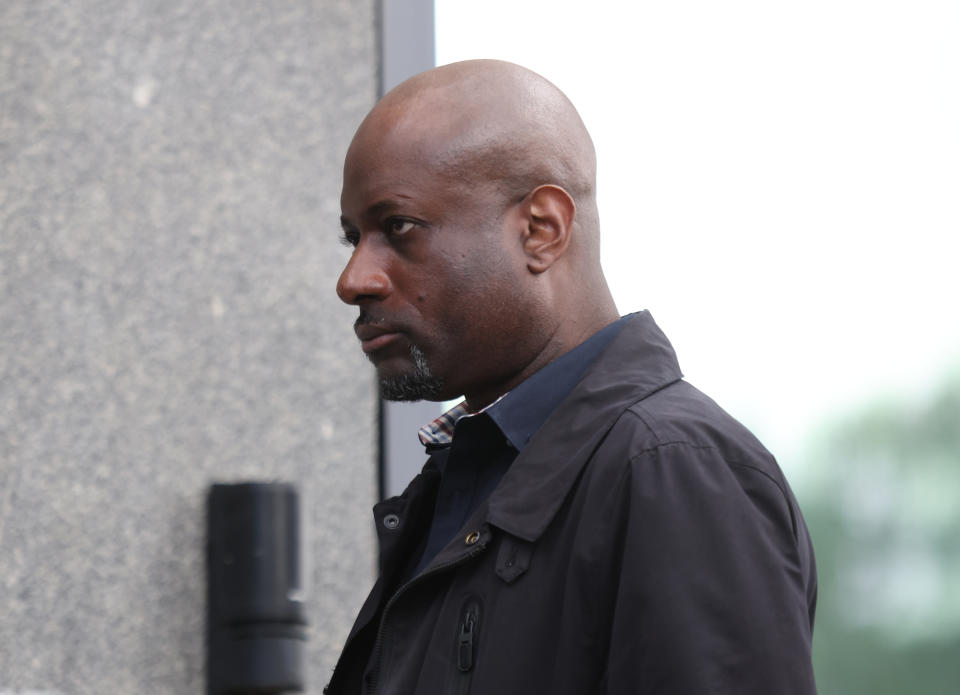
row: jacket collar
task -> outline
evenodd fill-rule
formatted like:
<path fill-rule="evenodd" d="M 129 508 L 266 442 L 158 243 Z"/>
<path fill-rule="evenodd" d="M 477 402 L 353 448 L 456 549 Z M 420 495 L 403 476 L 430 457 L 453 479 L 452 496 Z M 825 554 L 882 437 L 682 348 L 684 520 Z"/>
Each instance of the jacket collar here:
<path fill-rule="evenodd" d="M 525 541 L 534 541 L 541 535 L 557 512 L 584 465 L 625 409 L 683 377 L 675 353 L 669 341 L 656 324 L 649 312 L 644 311 L 628 316 L 625 324 L 606 349 L 590 366 L 581 380 L 538 430 L 514 462 L 488 501 L 486 521 Z M 530 503 L 534 490 L 537 504 Z"/>

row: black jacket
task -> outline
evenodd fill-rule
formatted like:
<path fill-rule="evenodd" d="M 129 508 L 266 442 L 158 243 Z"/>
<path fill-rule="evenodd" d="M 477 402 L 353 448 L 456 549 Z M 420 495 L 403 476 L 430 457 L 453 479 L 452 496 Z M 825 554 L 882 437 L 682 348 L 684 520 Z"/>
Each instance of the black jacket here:
<path fill-rule="evenodd" d="M 401 496 L 376 505 L 374 512 L 381 543 L 381 575 L 357 618 L 328 688 L 332 694 L 436 695 L 468 692 L 476 695 L 628 693 L 814 694 L 810 639 L 817 591 L 812 546 L 798 506 L 775 460 L 751 434 L 707 397 L 683 381 L 671 345 L 646 312 L 633 317 L 522 451 L 487 502 L 419 575 L 397 587 L 428 528 L 440 473 L 429 463 Z M 363 678 L 368 662 L 377 666 Z"/>

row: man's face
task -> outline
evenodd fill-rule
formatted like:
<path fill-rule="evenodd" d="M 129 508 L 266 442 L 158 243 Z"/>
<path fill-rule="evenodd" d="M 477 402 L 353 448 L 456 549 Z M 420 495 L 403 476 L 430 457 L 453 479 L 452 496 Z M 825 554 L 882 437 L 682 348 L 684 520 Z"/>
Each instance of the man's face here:
<path fill-rule="evenodd" d="M 341 203 L 344 238 L 355 249 L 336 286 L 340 299 L 361 309 L 355 328 L 363 350 L 377 368 L 384 398 L 399 400 L 442 400 L 484 389 L 513 374 L 517 358 L 511 344 L 523 326 L 516 304 L 523 301 L 517 283 L 525 268 L 518 244 L 510 241 L 519 223 L 515 209 L 490 187 L 469 183 L 463 178 L 440 174 L 435 150 L 417 138 L 403 137 L 396 132 L 368 132 L 357 135 L 346 157 Z"/>

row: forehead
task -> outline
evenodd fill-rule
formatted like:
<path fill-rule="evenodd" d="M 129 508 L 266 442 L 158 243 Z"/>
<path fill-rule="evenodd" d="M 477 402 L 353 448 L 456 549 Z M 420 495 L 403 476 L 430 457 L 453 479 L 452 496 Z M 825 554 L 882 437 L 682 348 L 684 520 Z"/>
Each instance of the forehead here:
<path fill-rule="evenodd" d="M 462 205 L 470 187 L 462 185 L 465 177 L 445 166 L 444 141 L 443 134 L 427 132 L 423 127 L 411 127 L 411 124 L 367 119 L 358 131 L 348 150 L 344 165 L 341 205 L 346 216 L 360 214 L 383 200 L 415 201 L 421 204 L 439 206 L 456 202 Z"/>

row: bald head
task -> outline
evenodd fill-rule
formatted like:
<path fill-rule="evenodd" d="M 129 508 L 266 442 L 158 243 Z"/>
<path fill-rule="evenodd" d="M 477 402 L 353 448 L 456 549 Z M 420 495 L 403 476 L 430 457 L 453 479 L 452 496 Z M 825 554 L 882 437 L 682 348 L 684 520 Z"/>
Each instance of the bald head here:
<path fill-rule="evenodd" d="M 596 160 L 593 143 L 574 105 L 554 84 L 530 70 L 508 62 L 493 60 L 472 60 L 442 66 L 410 78 L 383 97 L 360 126 L 354 142 L 400 137 L 421 151 L 426 162 L 456 183 L 497 188 L 508 200 L 518 200 L 538 186 L 551 183 L 564 189 L 574 200 L 577 210 L 575 221 L 579 234 L 573 246 L 595 251 L 598 262 L 598 219 L 595 200 Z"/>

